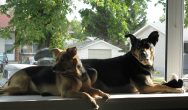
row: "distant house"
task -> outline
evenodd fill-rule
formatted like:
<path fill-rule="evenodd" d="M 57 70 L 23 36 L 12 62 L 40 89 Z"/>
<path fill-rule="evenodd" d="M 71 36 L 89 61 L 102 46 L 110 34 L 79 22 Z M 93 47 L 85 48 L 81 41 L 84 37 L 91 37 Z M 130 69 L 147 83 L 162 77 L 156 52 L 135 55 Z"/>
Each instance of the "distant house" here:
<path fill-rule="evenodd" d="M 165 35 L 166 28 L 165 23 L 161 23 L 157 22 L 158 23 L 149 23 L 142 28 L 133 34 L 136 36 L 140 38 L 144 38 L 148 36 L 152 31 L 158 31 L 159 33 L 159 41 L 156 46 L 155 51 L 155 61 L 154 66 L 156 70 L 162 73 L 165 73 L 165 50 L 166 34 Z M 183 67 L 184 71 L 187 71 L 188 73 L 188 28 L 185 28 L 183 33 L 184 49 L 184 62 Z"/>
<path fill-rule="evenodd" d="M 165 30 L 166 32 L 165 28 L 166 29 L 165 23 L 156 22 L 158 23 L 150 23 L 146 25 L 142 28 L 133 34 L 140 38 L 144 38 L 148 36 L 151 32 L 157 30 L 155 31 L 159 31 L 159 41 L 156 46 L 155 51 L 156 54 L 155 58 L 155 62 L 154 66 L 156 70 L 160 72 L 165 73 L 165 47 L 166 37 Z M 188 71 L 188 28 L 184 28 L 183 33 L 184 50 L 183 57 L 184 55 L 183 67 L 184 71 Z"/>
<path fill-rule="evenodd" d="M 15 59 L 15 50 L 11 51 L 10 50 L 12 47 L 14 43 L 15 40 L 14 37 L 15 39 L 14 34 L 13 32 L 10 36 L 11 36 L 11 39 L 4 39 L 0 37 L 0 52 L 6 52 L 8 57 L 9 62 L 10 61 L 14 61 Z M 9 22 L 11 18 L 8 16 L 4 14 L 0 14 L 0 28 L 2 28 L 7 27 Z"/>
<path fill-rule="evenodd" d="M 99 59 L 105 58 L 109 58 L 118 56 L 123 54 L 123 53 L 119 51 L 123 50 L 113 45 L 102 40 L 96 39 L 98 40 L 91 39 L 83 42 L 77 43 L 77 41 L 73 41 L 72 43 L 74 44 L 71 46 L 75 45 L 78 49 L 78 54 L 79 54 L 81 58 L 85 59 L 90 58 L 101 58 Z M 9 51 L 10 47 L 11 49 L 15 41 L 14 31 L 11 35 L 11 38 L 13 39 L 4 39 L 0 38 L 0 52 L 7 52 L 7 54 L 9 61 L 15 61 L 16 56 L 22 55 L 22 53 L 25 53 L 23 57 L 25 58 L 25 54 L 33 53 L 34 51 L 34 50 L 33 46 L 24 46 L 18 51 L 12 50 L 14 51 Z M 0 28 L 2 28 L 8 26 L 9 20 L 10 22 L 10 17 L 7 16 L 3 14 L 0 14 Z M 19 60 L 22 60 L 24 58 L 19 58 Z"/>
<path fill-rule="evenodd" d="M 135 35 L 135 36 L 139 38 L 144 38 L 148 37 L 149 34 L 153 31 L 158 31 L 159 33 L 159 40 L 157 44 L 156 43 L 155 52 L 155 57 L 154 61 L 155 59 L 154 64 L 155 70 L 159 72 L 164 74 L 165 72 L 165 40 L 166 42 L 165 30 L 166 26 L 165 28 L 165 23 L 150 23 L 148 24 L 147 24 L 139 30 L 133 34 Z"/>
<path fill-rule="evenodd" d="M 0 14 L 0 28 L 2 28 L 8 26 L 8 24 L 11 18 L 8 16 L 4 14 Z"/>
<path fill-rule="evenodd" d="M 188 28 L 184 29 L 184 34 L 183 32 L 184 36 L 184 39 L 183 37 L 184 43 L 184 63 L 183 67 L 184 69 L 184 73 L 186 73 L 187 75 L 188 71 Z"/>
<path fill-rule="evenodd" d="M 13 30 L 11 34 L 10 33 L 10 38 L 12 39 L 5 39 L 1 38 L 2 37 L 4 36 L 0 35 L 1 36 L 0 38 L 0 52 L 5 52 L 7 54 L 9 62 L 10 61 L 18 61 L 24 59 L 24 57 L 29 57 L 33 57 L 33 55 L 29 55 L 33 52 L 34 48 L 33 49 L 34 45 L 31 46 L 31 45 L 28 46 L 26 45 L 21 48 L 14 49 L 12 50 L 13 45 L 14 47 L 15 37 L 15 33 Z M 9 24 L 9 22 L 11 19 L 12 18 L 4 14 L 0 14 L 0 28 L 3 28 L 8 26 Z M 20 57 L 20 55 L 23 56 L 23 57 Z"/>
<path fill-rule="evenodd" d="M 110 58 L 122 55 L 123 54 L 125 53 L 121 52 L 122 49 L 109 43 L 104 41 L 105 40 L 98 40 L 100 39 L 93 40 L 89 39 L 91 40 L 87 40 L 83 42 L 75 43 L 71 45 L 67 46 L 68 47 L 76 46 L 78 49 L 78 55 L 79 55 L 81 59 L 90 59 L 95 58 L 99 59 Z"/>

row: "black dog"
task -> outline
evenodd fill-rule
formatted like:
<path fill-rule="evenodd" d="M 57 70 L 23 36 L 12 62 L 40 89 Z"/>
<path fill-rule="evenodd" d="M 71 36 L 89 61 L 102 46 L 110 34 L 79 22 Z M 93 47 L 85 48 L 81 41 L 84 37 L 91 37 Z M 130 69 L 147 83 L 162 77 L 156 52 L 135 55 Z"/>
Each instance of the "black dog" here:
<path fill-rule="evenodd" d="M 159 35 L 157 31 L 153 31 L 148 37 L 149 38 L 141 39 L 137 39 L 134 35 L 130 34 L 124 36 L 129 37 L 131 41 L 132 46 L 130 52 L 122 56 L 106 59 L 82 59 L 82 61 L 83 65 L 87 68 L 95 68 L 98 73 L 98 77 L 94 87 L 96 87 L 104 91 L 111 93 L 148 93 L 159 92 L 163 93 L 167 92 L 178 93 L 184 92 L 182 88 L 173 88 L 165 85 L 159 84 L 154 84 L 152 80 L 151 75 L 154 70 L 153 66 L 154 60 L 154 47 L 158 41 L 158 39 Z M 93 73 L 93 71 L 88 71 L 88 73 Z M 94 75 L 90 75 L 91 78 Z"/>

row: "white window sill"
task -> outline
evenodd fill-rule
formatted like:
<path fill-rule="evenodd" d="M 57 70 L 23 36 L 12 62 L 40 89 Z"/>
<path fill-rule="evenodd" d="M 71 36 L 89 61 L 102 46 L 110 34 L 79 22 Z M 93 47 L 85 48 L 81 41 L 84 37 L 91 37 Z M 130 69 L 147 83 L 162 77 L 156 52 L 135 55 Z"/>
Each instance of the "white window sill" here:
<path fill-rule="evenodd" d="M 184 93 L 182 94 L 129 94 L 115 95 L 111 95 L 110 99 L 106 101 L 100 99 L 96 100 L 100 107 L 99 110 L 177 110 L 188 109 L 188 93 Z M 78 99 L 64 98 L 52 96 L 45 97 L 37 96 L 0 96 L 0 110 L 93 110 L 88 102 L 84 101 L 86 100 Z"/>

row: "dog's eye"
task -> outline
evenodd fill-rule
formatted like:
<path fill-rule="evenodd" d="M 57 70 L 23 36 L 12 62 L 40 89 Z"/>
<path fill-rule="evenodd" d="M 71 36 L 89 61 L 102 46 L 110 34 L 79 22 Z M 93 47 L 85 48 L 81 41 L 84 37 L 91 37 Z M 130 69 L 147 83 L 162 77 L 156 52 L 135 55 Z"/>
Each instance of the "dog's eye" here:
<path fill-rule="evenodd" d="M 77 68 L 81 68 L 81 65 L 77 65 Z"/>
<path fill-rule="evenodd" d="M 147 49 L 151 48 L 150 47 L 150 44 L 146 43 L 145 45 L 144 43 L 144 48 Z"/>

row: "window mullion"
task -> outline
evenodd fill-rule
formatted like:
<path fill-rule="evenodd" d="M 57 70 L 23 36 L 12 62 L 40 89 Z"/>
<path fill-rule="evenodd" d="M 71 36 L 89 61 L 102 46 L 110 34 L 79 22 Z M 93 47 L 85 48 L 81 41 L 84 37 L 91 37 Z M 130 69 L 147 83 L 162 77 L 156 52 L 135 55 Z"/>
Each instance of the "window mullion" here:
<path fill-rule="evenodd" d="M 181 77 L 182 70 L 183 60 L 183 24 L 184 10 L 184 0 L 167 0 L 167 25 L 166 31 L 167 35 L 166 44 L 166 79 L 168 80 L 171 76 L 174 73 Z"/>

